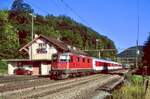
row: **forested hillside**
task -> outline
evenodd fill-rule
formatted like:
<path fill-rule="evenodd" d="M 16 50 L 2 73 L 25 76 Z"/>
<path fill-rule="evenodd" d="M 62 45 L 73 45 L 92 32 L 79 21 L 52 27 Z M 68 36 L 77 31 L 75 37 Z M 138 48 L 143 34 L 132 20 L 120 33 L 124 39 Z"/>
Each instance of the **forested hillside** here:
<path fill-rule="evenodd" d="M 71 45 L 78 47 L 82 49 L 116 49 L 113 41 L 106 37 L 107 36 L 100 35 L 103 33 L 99 33 L 88 27 L 82 24 L 75 21 L 69 17 L 65 16 L 58 16 L 48 15 L 44 16 L 37 14 L 35 14 L 34 23 L 34 34 L 42 34 L 46 36 L 50 36 L 55 38 L 59 37 L 60 39 L 61 40 Z M 25 45 L 26 44 L 31 41 L 31 26 L 32 18 L 30 14 L 34 12 L 30 5 L 27 4 L 22 1 L 24 0 L 15 0 L 10 10 L 0 10 L 0 57 L 1 59 L 8 58 L 19 58 L 26 57 L 28 56 L 19 54 L 18 49 Z M 103 57 L 113 57 L 116 55 L 116 51 L 112 52 L 102 52 L 101 55 Z M 96 52 L 90 52 L 93 56 L 97 56 Z M 98 43 L 95 39 L 99 39 Z"/>

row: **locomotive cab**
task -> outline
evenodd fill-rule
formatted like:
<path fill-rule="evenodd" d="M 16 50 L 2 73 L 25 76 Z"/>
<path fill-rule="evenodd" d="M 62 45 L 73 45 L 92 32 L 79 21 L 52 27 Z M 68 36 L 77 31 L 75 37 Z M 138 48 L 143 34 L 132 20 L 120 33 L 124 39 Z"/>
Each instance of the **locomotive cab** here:
<path fill-rule="evenodd" d="M 57 54 L 53 55 L 52 60 L 52 67 L 51 65 L 52 68 L 51 75 L 55 75 L 53 76 L 57 77 L 57 79 L 62 79 L 63 77 L 63 79 L 68 77 L 67 71 L 69 67 L 70 57 L 69 53 L 65 53 L 61 54 Z"/>
<path fill-rule="evenodd" d="M 57 54 L 53 55 L 52 60 L 52 70 L 56 70 L 67 69 L 69 68 L 70 57 L 69 53 L 65 53 L 61 54 Z"/>

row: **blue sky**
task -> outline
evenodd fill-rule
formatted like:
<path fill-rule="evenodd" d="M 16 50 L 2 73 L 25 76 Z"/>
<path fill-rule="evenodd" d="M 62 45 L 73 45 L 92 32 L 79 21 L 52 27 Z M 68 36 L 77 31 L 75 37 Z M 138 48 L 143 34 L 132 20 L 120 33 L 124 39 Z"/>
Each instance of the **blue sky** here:
<path fill-rule="evenodd" d="M 82 17 L 82 19 L 72 12 L 63 4 L 61 0 L 23 0 L 27 3 L 31 5 L 35 12 L 36 13 L 43 15 L 52 14 L 57 16 L 60 15 L 65 15 L 69 16 L 78 22 L 82 23 L 87 26 L 90 27 L 101 34 L 106 36 L 114 41 L 116 46 L 117 47 L 120 52 L 120 48 L 123 49 L 133 46 L 136 44 L 137 32 L 138 28 L 137 27 L 137 17 L 138 13 L 137 6 L 137 0 L 62 0 L 65 2 L 80 16 Z M 150 0 L 139 0 L 140 7 L 139 8 L 140 23 L 139 40 L 139 44 L 141 45 L 146 41 L 150 31 Z M 0 8 L 3 9 L 10 9 L 12 4 L 13 0 L 0 0 Z"/>

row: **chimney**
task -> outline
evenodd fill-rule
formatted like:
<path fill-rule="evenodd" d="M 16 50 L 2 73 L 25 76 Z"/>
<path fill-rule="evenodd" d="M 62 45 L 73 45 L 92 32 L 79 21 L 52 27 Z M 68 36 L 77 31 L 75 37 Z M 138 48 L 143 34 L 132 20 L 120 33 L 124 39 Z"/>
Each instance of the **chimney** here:
<path fill-rule="evenodd" d="M 37 38 L 38 36 L 38 34 L 36 34 L 35 33 L 34 38 Z"/>
<path fill-rule="evenodd" d="M 73 47 L 73 50 L 76 50 L 76 47 Z"/>

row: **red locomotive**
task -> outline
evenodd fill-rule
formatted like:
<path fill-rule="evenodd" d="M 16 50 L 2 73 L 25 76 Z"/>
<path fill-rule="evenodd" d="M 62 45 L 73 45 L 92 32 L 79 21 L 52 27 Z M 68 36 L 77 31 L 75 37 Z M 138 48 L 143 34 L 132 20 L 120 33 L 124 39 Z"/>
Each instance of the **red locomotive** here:
<path fill-rule="evenodd" d="M 67 78 L 71 76 L 73 77 L 78 76 L 86 75 L 94 73 L 98 73 L 102 71 L 108 72 L 106 71 L 113 70 L 122 69 L 122 64 L 116 62 L 104 60 L 91 57 L 82 55 L 79 55 L 71 53 L 61 53 L 63 54 L 55 55 L 54 54 L 53 59 L 51 67 L 52 67 L 51 73 L 50 73 L 52 78 L 62 79 Z"/>

